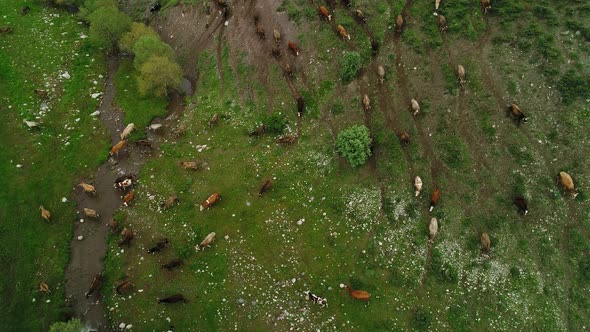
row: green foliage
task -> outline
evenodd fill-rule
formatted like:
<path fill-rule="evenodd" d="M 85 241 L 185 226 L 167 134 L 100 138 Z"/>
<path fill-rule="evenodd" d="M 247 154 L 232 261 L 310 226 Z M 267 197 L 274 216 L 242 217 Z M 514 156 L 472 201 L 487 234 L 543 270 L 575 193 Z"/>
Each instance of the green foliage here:
<path fill-rule="evenodd" d="M 427 331 L 429 328 L 431 324 L 432 320 L 432 314 L 428 311 L 424 309 L 420 308 L 416 308 L 412 315 L 411 322 L 412 328 L 419 331 Z"/>
<path fill-rule="evenodd" d="M 371 155 L 371 139 L 369 135 L 369 130 L 363 125 L 356 125 L 340 132 L 337 137 L 336 147 L 340 154 L 348 160 L 352 167 L 358 167 L 363 165 Z"/>
<path fill-rule="evenodd" d="M 96 46 L 104 48 L 110 52 L 116 50 L 119 40 L 123 33 L 129 30 L 131 23 L 130 18 L 116 8 L 112 7 L 103 7 L 98 9 L 89 15 L 90 28 L 89 33 L 89 39 Z"/>
<path fill-rule="evenodd" d="M 182 77 L 180 66 L 169 59 L 170 58 L 159 56 L 152 56 L 140 67 L 140 75 L 138 78 L 138 89 L 141 95 L 145 95 L 150 93 L 156 96 L 161 96 L 166 95 L 169 89 L 175 89 L 180 86 Z"/>
<path fill-rule="evenodd" d="M 80 319 L 75 318 L 67 322 L 57 322 L 51 325 L 49 332 L 81 332 L 85 330 L 83 325 Z"/>
<path fill-rule="evenodd" d="M 578 98 L 590 98 L 590 83 L 581 75 L 576 70 L 570 69 L 565 73 L 559 81 L 557 85 L 558 90 L 561 94 L 563 103 L 567 105 L 571 104 Z"/>
<path fill-rule="evenodd" d="M 133 51 L 135 55 L 134 65 L 137 70 L 141 70 L 142 67 L 147 60 L 154 56 L 159 57 L 165 58 L 171 62 L 173 61 L 174 57 L 174 53 L 171 47 L 165 43 L 156 35 L 146 34 L 148 35 L 141 36 L 133 46 Z"/>
<path fill-rule="evenodd" d="M 157 37 L 156 32 L 150 27 L 140 22 L 133 22 L 130 30 L 122 35 L 119 45 L 120 50 L 128 52 L 132 52 L 134 46 L 139 39 L 144 36 L 152 36 Z"/>
<path fill-rule="evenodd" d="M 265 116 L 262 122 L 265 126 L 267 132 L 274 134 L 279 134 L 283 133 L 283 131 L 287 123 L 287 120 L 284 114 L 276 112 L 268 116 Z"/>
<path fill-rule="evenodd" d="M 348 83 L 352 81 L 356 76 L 361 67 L 361 57 L 359 53 L 353 51 L 349 51 L 344 53 L 340 60 L 340 78 L 343 83 Z"/>

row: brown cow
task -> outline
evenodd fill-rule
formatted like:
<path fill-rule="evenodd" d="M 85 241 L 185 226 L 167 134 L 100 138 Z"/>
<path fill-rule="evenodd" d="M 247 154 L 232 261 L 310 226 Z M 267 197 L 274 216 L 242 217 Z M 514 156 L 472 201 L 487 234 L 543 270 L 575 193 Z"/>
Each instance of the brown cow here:
<path fill-rule="evenodd" d="M 448 27 L 446 19 L 443 15 L 439 15 L 438 18 L 438 24 L 440 32 L 443 33 L 447 31 Z"/>
<path fill-rule="evenodd" d="M 84 182 L 81 182 L 78 186 L 82 187 L 84 191 L 84 192 L 89 193 L 95 195 L 96 195 L 96 191 L 95 187 L 91 185 Z"/>
<path fill-rule="evenodd" d="M 320 15 L 325 19 L 329 21 L 331 20 L 331 16 L 332 16 L 329 12 L 327 8 L 323 6 L 320 6 L 319 9 Z"/>
<path fill-rule="evenodd" d="M 219 118 L 219 117 L 218 113 L 215 113 L 209 121 L 209 127 L 211 128 L 218 122 Z"/>
<path fill-rule="evenodd" d="M 577 192 L 576 194 L 574 182 L 571 176 L 567 173 L 563 171 L 562 171 L 558 174 L 558 178 L 560 183 L 566 191 L 568 191 L 573 197 L 574 199 L 578 194 Z"/>
<path fill-rule="evenodd" d="M 180 259 L 174 259 L 168 262 L 168 263 L 160 265 L 163 270 L 164 268 L 170 271 L 171 270 L 183 264 L 183 261 Z"/>
<path fill-rule="evenodd" d="M 404 19 L 402 15 L 400 13 L 396 18 L 396 24 L 395 22 L 396 30 L 399 34 L 401 34 L 404 22 Z"/>
<path fill-rule="evenodd" d="M 265 39 L 266 37 L 264 28 L 260 25 L 257 24 L 256 27 L 256 33 L 259 37 L 261 39 Z"/>
<path fill-rule="evenodd" d="M 134 234 L 130 229 L 126 228 L 125 227 L 121 233 L 121 234 L 123 237 L 123 238 L 118 244 L 119 247 L 125 245 L 129 246 L 134 236 Z"/>
<path fill-rule="evenodd" d="M 528 120 L 528 119 L 524 113 L 521 110 L 517 104 L 513 103 L 512 103 L 509 108 L 509 112 L 515 122 L 516 122 L 517 126 L 521 124 L 521 122 L 525 122 L 525 124 Z"/>
<path fill-rule="evenodd" d="M 414 182 L 415 190 L 415 196 L 418 197 L 422 189 L 423 183 L 420 177 L 418 176 L 416 176 L 415 179 L 415 184 Z"/>
<path fill-rule="evenodd" d="M 282 144 L 291 144 L 296 141 L 297 137 L 298 136 L 290 135 L 284 135 L 286 136 L 279 137 L 276 141 L 277 143 Z"/>
<path fill-rule="evenodd" d="M 518 208 L 520 213 L 524 214 L 525 216 L 528 212 L 528 208 L 527 203 L 524 197 L 520 196 L 519 196 L 514 199 L 514 203 Z"/>
<path fill-rule="evenodd" d="M 431 212 L 438 202 L 440 197 L 440 192 L 438 188 L 439 187 L 435 187 L 433 192 L 431 196 L 431 202 L 429 212 L 430 210 Z"/>
<path fill-rule="evenodd" d="M 204 239 L 196 248 L 197 251 L 202 250 L 204 250 L 205 247 L 210 247 L 210 245 L 214 242 L 216 238 L 216 233 L 214 232 L 212 232 L 208 234 Z"/>
<path fill-rule="evenodd" d="M 120 295 L 123 295 L 123 291 L 124 292 L 134 287 L 136 285 L 129 280 L 127 279 L 122 282 L 116 287 L 116 293 Z"/>
<path fill-rule="evenodd" d="M 83 211 L 86 217 L 91 218 L 97 219 L 101 217 L 100 216 L 97 212 L 96 210 L 88 208 L 83 208 Z"/>
<path fill-rule="evenodd" d="M 267 192 L 271 188 L 272 184 L 272 180 L 271 179 L 267 179 L 262 186 L 258 194 L 259 197 L 262 197 L 263 194 Z"/>
<path fill-rule="evenodd" d="M 299 48 L 295 42 L 289 41 L 288 43 L 288 47 L 295 56 L 299 56 L 300 49 Z"/>
<path fill-rule="evenodd" d="M 132 191 L 130 191 L 124 196 L 123 201 L 123 205 L 127 207 L 128 207 L 129 204 L 134 197 L 134 192 Z"/>
<path fill-rule="evenodd" d="M 491 0 L 481 0 L 481 5 L 484 12 L 484 15 L 486 15 L 489 8 L 490 10 L 491 6 Z"/>
<path fill-rule="evenodd" d="M 158 298 L 157 301 L 159 304 L 162 303 L 176 303 L 181 302 L 185 303 L 188 301 L 180 294 L 176 294 L 162 299 Z"/>
<path fill-rule="evenodd" d="M 365 111 L 369 111 L 371 110 L 370 99 L 368 95 L 366 94 L 364 94 L 362 101 L 362 103 L 364 107 Z"/>
<path fill-rule="evenodd" d="M 118 152 L 125 147 L 126 143 L 127 143 L 126 140 L 121 140 L 112 147 L 109 154 L 111 157 L 114 153 L 115 154 L 118 156 Z"/>
<path fill-rule="evenodd" d="M 97 273 L 99 274 L 96 274 L 90 286 L 88 291 L 86 292 L 85 296 L 87 299 L 101 286 L 103 277 L 101 273 Z"/>
<path fill-rule="evenodd" d="M 457 68 L 457 72 L 460 85 L 463 86 L 466 81 L 466 78 L 465 69 L 462 65 L 458 65 Z"/>
<path fill-rule="evenodd" d="M 41 211 L 41 217 L 45 219 L 46 221 L 50 221 L 51 215 L 51 213 L 42 206 L 39 207 L 39 208 Z"/>
<path fill-rule="evenodd" d="M 347 31 L 346 30 L 342 25 L 338 25 L 337 28 L 339 34 L 342 38 L 346 40 L 346 39 L 350 40 L 351 38 Z"/>
<path fill-rule="evenodd" d="M 261 124 L 253 131 L 249 133 L 249 136 L 259 136 L 263 134 L 264 133 L 266 128 L 264 124 Z"/>
<path fill-rule="evenodd" d="M 406 132 L 408 131 L 404 131 L 399 135 L 400 142 L 403 146 L 407 146 L 410 142 L 410 138 L 408 133 Z"/>
<path fill-rule="evenodd" d="M 435 236 L 437 235 L 438 229 L 438 223 L 437 218 L 433 217 L 430 222 L 429 227 L 429 238 L 428 242 L 433 244 Z"/>
<path fill-rule="evenodd" d="M 354 290 L 349 286 L 347 285 L 345 286 L 350 296 L 355 299 L 365 301 L 368 303 L 370 299 L 371 295 L 367 291 L 361 290 Z"/>
<path fill-rule="evenodd" d="M 273 32 L 273 36 L 276 44 L 279 44 L 280 42 L 281 36 L 280 32 L 276 29 L 274 29 Z"/>
<path fill-rule="evenodd" d="M 482 233 L 480 239 L 480 240 L 482 247 L 482 252 L 485 256 L 486 255 L 488 254 L 490 249 L 491 243 L 489 236 L 487 233 Z"/>
<path fill-rule="evenodd" d="M 303 97 L 299 95 L 296 99 L 297 107 L 298 117 L 302 116 L 302 114 L 305 108 L 305 103 Z"/>
<path fill-rule="evenodd" d="M 167 209 L 171 207 L 177 200 L 178 202 L 178 198 L 175 194 L 174 196 L 172 196 L 167 199 L 161 204 L 162 208 Z"/>
<path fill-rule="evenodd" d="M 221 195 L 219 193 L 215 192 L 214 193 L 210 195 L 208 199 L 201 203 L 200 207 L 200 211 L 203 211 L 204 209 L 208 209 L 212 206 L 219 200 L 221 199 Z"/>
<path fill-rule="evenodd" d="M 357 9 L 356 11 L 355 9 L 355 17 L 358 21 L 362 23 L 366 23 L 366 18 L 364 14 L 361 10 Z"/>
<path fill-rule="evenodd" d="M 380 85 L 381 84 L 385 83 L 384 82 L 385 71 L 384 67 L 380 65 L 381 66 L 378 66 L 377 72 L 379 76 Z"/>
<path fill-rule="evenodd" d="M 413 111 L 413 115 L 415 116 L 419 114 L 420 110 L 420 106 L 417 100 L 413 99 L 411 99 L 411 107 Z"/>

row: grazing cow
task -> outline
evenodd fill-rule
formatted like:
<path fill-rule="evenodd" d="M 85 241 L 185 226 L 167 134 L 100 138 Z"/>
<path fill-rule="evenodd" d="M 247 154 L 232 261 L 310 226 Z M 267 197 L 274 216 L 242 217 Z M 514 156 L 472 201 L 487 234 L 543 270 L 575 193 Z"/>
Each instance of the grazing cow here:
<path fill-rule="evenodd" d="M 196 246 L 196 250 L 198 251 L 200 250 L 204 250 L 205 247 L 210 247 L 210 245 L 214 242 L 216 238 L 216 233 L 214 232 L 212 232 L 208 234 L 198 246 Z"/>
<path fill-rule="evenodd" d="M 571 176 L 567 173 L 563 171 L 561 171 L 558 175 L 559 181 L 563 188 L 570 193 L 573 197 L 574 199 L 578 194 L 577 192 L 576 194 L 574 182 Z"/>
<path fill-rule="evenodd" d="M 366 94 L 364 94 L 362 101 L 363 106 L 366 112 L 371 110 L 370 99 L 368 95 Z"/>
<path fill-rule="evenodd" d="M 411 99 L 411 107 L 413 111 L 413 115 L 416 116 L 418 115 L 420 111 L 420 106 L 416 99 Z"/>
<path fill-rule="evenodd" d="M 146 251 L 150 254 L 153 254 L 162 250 L 169 244 L 169 242 L 167 238 L 164 238 L 161 240 L 154 246 Z"/>
<path fill-rule="evenodd" d="M 528 119 L 524 113 L 523 113 L 519 107 L 519 106 L 514 103 L 512 103 L 509 108 L 509 112 L 515 122 L 516 122 L 517 126 L 518 126 L 522 123 L 520 122 L 525 122 L 525 124 L 528 120 Z"/>
<path fill-rule="evenodd" d="M 314 294 L 309 291 L 305 291 L 304 293 L 306 298 L 306 300 L 310 300 L 316 304 L 319 304 L 321 308 L 322 307 L 327 307 L 328 305 L 327 299 L 325 298 L 323 298 Z"/>
<path fill-rule="evenodd" d="M 524 214 L 525 216 L 528 212 L 528 208 L 527 203 L 524 197 L 520 196 L 519 196 L 515 198 L 513 202 L 518 208 L 520 213 Z"/>
<path fill-rule="evenodd" d="M 439 15 L 437 14 L 440 4 L 441 0 L 435 0 L 435 15 Z"/>
<path fill-rule="evenodd" d="M 400 135 L 399 140 L 400 138 L 400 142 L 403 146 L 407 146 L 410 142 L 410 138 L 408 133 L 406 132 L 408 131 L 403 131 Z"/>
<path fill-rule="evenodd" d="M 30 7 L 28 6 L 23 6 L 20 11 L 22 15 L 25 15 L 29 13 L 30 11 Z"/>
<path fill-rule="evenodd" d="M 118 244 L 119 248 L 120 247 L 124 245 L 130 246 L 131 240 L 133 239 L 134 235 L 134 234 L 130 229 L 126 228 L 125 227 L 121 233 L 121 234 L 123 237 L 123 238 Z"/>
<path fill-rule="evenodd" d="M 39 208 L 41 211 L 41 217 L 45 219 L 46 221 L 50 221 L 51 215 L 51 213 L 42 206 L 39 207 Z"/>
<path fill-rule="evenodd" d="M 281 51 L 279 47 L 272 47 L 271 51 L 271 55 L 276 58 L 280 58 L 281 56 Z"/>
<path fill-rule="evenodd" d="M 117 189 L 122 191 L 125 190 L 133 185 L 134 177 L 134 176 L 130 174 L 131 175 L 125 175 L 117 178 L 114 182 L 114 187 Z"/>
<path fill-rule="evenodd" d="M 286 136 L 279 137 L 276 141 L 277 143 L 282 144 L 291 144 L 296 141 L 297 136 L 291 135 L 284 135 Z"/>
<path fill-rule="evenodd" d="M 119 151 L 124 148 L 127 142 L 125 141 L 127 140 L 121 140 L 112 147 L 109 154 L 111 156 L 115 154 L 118 156 Z"/>
<path fill-rule="evenodd" d="M 123 295 L 123 291 L 124 292 L 136 286 L 129 280 L 127 279 L 122 282 L 116 287 L 116 293 L 120 295 Z"/>
<path fill-rule="evenodd" d="M 485 16 L 487 13 L 488 9 L 492 8 L 491 7 L 491 0 L 481 0 L 481 5 Z"/>
<path fill-rule="evenodd" d="M 177 200 L 178 202 L 178 198 L 175 194 L 174 196 L 172 196 L 167 199 L 161 204 L 162 208 L 167 209 L 171 207 Z"/>
<path fill-rule="evenodd" d="M 3 26 L 1 27 L 0 28 L 0 33 L 5 34 L 14 32 L 13 31 L 13 29 L 11 27 L 7 26 Z"/>
<path fill-rule="evenodd" d="M 208 199 L 201 203 L 200 207 L 200 211 L 203 211 L 204 209 L 208 209 L 221 199 L 221 195 L 219 193 L 215 192 L 209 196 Z"/>
<path fill-rule="evenodd" d="M 207 163 L 203 161 L 186 161 L 180 163 L 180 166 L 187 170 L 193 170 L 197 171 L 207 167 Z"/>
<path fill-rule="evenodd" d="M 416 175 L 414 184 L 415 190 L 415 196 L 418 197 L 422 189 L 423 183 L 420 177 Z"/>
<path fill-rule="evenodd" d="M 265 31 L 263 27 L 261 25 L 257 24 L 256 27 L 256 33 L 260 39 L 265 39 L 266 37 Z"/>
<path fill-rule="evenodd" d="M 253 131 L 249 133 L 249 136 L 259 136 L 263 134 L 264 133 L 266 128 L 264 124 L 261 124 Z"/>
<path fill-rule="evenodd" d="M 129 123 L 124 129 L 120 135 L 120 138 L 123 139 L 127 138 L 130 134 L 135 128 L 135 127 L 134 123 Z"/>
<path fill-rule="evenodd" d="M 162 124 L 151 124 L 148 128 L 151 130 L 155 131 L 159 130 L 162 126 Z"/>
<path fill-rule="evenodd" d="M 272 185 L 272 181 L 271 179 L 267 179 L 264 183 L 259 191 L 258 196 L 260 197 L 270 189 Z"/>
<path fill-rule="evenodd" d="M 86 292 L 85 296 L 87 299 L 101 286 L 103 277 L 101 273 L 97 273 L 99 274 L 96 274 L 90 286 L 88 291 Z"/>
<path fill-rule="evenodd" d="M 355 299 L 360 300 L 366 301 L 368 303 L 370 299 L 371 295 L 367 291 L 361 290 L 355 290 L 351 289 L 351 287 L 347 285 L 345 285 L 346 288 L 349 293 L 350 296 Z"/>
<path fill-rule="evenodd" d="M 209 127 L 211 128 L 219 121 L 219 117 L 218 113 L 215 113 L 209 121 Z"/>
<path fill-rule="evenodd" d="M 157 300 L 158 304 L 163 303 L 176 303 L 181 302 L 185 303 L 188 301 L 180 294 L 176 294 L 162 299 L 158 298 Z"/>
<path fill-rule="evenodd" d="M 44 282 L 41 282 L 39 285 L 39 291 L 45 293 L 51 293 L 51 292 L 48 285 Z"/>
<path fill-rule="evenodd" d="M 91 218 L 97 219 L 101 217 L 100 216 L 97 212 L 96 210 L 88 208 L 83 208 L 83 211 L 86 217 Z"/>
<path fill-rule="evenodd" d="M 404 22 L 404 19 L 402 15 L 400 13 L 396 18 L 396 22 L 395 24 L 397 33 L 401 34 Z"/>
<path fill-rule="evenodd" d="M 320 15 L 325 19 L 329 21 L 331 20 L 331 16 L 332 16 L 329 12 L 327 8 L 323 6 L 320 6 L 319 9 Z"/>
<path fill-rule="evenodd" d="M 106 226 L 110 228 L 112 233 L 114 233 L 118 232 L 119 228 L 119 225 L 117 221 L 113 219 L 106 224 Z"/>
<path fill-rule="evenodd" d="M 294 78 L 293 77 L 293 72 L 289 64 L 288 63 L 285 63 L 284 67 L 283 65 L 283 72 L 286 77 L 290 79 Z"/>
<path fill-rule="evenodd" d="M 364 14 L 361 10 L 357 9 L 356 11 L 355 9 L 355 18 L 361 23 L 366 23 L 366 18 Z"/>
<path fill-rule="evenodd" d="M 299 95 L 296 99 L 297 107 L 297 112 L 299 117 L 302 116 L 303 110 L 304 112 L 305 104 L 303 97 Z"/>
<path fill-rule="evenodd" d="M 433 209 L 437 204 L 439 200 L 440 196 L 440 192 L 438 188 L 439 187 L 435 187 L 433 192 L 431 196 L 431 200 L 430 207 L 429 211 L 432 211 Z"/>
<path fill-rule="evenodd" d="M 25 119 L 22 121 L 30 128 L 37 128 L 39 127 L 39 123 L 34 121 L 29 121 Z"/>
<path fill-rule="evenodd" d="M 123 198 L 123 205 L 127 207 L 128 207 L 129 204 L 134 197 L 134 193 L 133 191 L 129 191 Z"/>
<path fill-rule="evenodd" d="M 164 268 L 170 271 L 171 270 L 183 264 L 183 261 L 180 259 L 174 259 L 168 262 L 168 263 L 160 265 L 163 270 Z"/>
<path fill-rule="evenodd" d="M 482 247 L 482 254 L 486 255 L 488 254 L 490 249 L 491 243 L 489 236 L 487 233 L 482 233 L 480 239 L 480 240 Z"/>
<path fill-rule="evenodd" d="M 296 43 L 289 41 L 288 43 L 288 47 L 292 53 L 296 56 L 300 56 L 299 55 L 300 50 Z"/>
<path fill-rule="evenodd" d="M 378 53 L 380 45 L 377 41 L 372 39 L 371 42 L 372 55 L 374 56 Z"/>
<path fill-rule="evenodd" d="M 43 99 L 47 99 L 48 98 L 48 94 L 46 90 L 39 89 L 35 89 L 34 92 L 37 96 Z"/>
<path fill-rule="evenodd" d="M 339 34 L 345 41 L 346 39 L 350 40 L 351 38 L 347 31 L 346 30 L 342 25 L 338 25 L 337 28 Z"/>
<path fill-rule="evenodd" d="M 280 42 L 281 36 L 280 32 L 276 29 L 274 29 L 273 32 L 273 36 L 276 44 L 278 45 Z"/>
<path fill-rule="evenodd" d="M 433 217 L 430 222 L 429 227 L 429 238 L 428 242 L 433 244 L 435 236 L 437 235 L 438 229 L 438 223 L 437 218 Z"/>
<path fill-rule="evenodd" d="M 78 186 L 82 187 L 84 191 L 84 192 L 89 193 L 95 195 L 96 195 L 96 191 L 95 187 L 91 185 L 84 182 L 81 182 Z"/>
<path fill-rule="evenodd" d="M 459 83 L 462 87 L 466 81 L 466 78 L 465 69 L 462 65 L 458 65 L 457 67 L 457 71 L 459 82 Z"/>
<path fill-rule="evenodd" d="M 150 6 L 150 11 L 151 13 L 155 13 L 159 11 L 161 8 L 162 7 L 160 3 L 158 2 L 156 2 L 151 8 Z"/>
<path fill-rule="evenodd" d="M 439 15 L 438 18 L 438 24 L 440 32 L 443 33 L 447 31 L 448 27 L 446 19 L 443 15 Z"/>
<path fill-rule="evenodd" d="M 381 66 L 378 66 L 377 72 L 379 76 L 380 85 L 381 84 L 385 83 L 384 82 L 385 71 L 384 67 L 380 65 Z"/>

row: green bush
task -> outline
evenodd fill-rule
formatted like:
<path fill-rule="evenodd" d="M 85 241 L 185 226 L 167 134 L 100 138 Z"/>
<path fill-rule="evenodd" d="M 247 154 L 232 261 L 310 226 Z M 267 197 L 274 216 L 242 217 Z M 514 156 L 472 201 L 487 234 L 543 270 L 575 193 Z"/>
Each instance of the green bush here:
<path fill-rule="evenodd" d="M 275 134 L 279 134 L 283 133 L 283 131 L 287 123 L 287 121 L 283 113 L 273 113 L 272 115 L 264 117 L 263 121 L 262 121 L 265 127 L 267 132 Z"/>
<path fill-rule="evenodd" d="M 169 45 L 165 43 L 156 35 L 148 35 L 141 36 L 133 46 L 133 51 L 135 55 L 134 64 L 137 70 L 141 70 L 144 63 L 150 58 L 154 56 L 159 57 L 165 58 L 171 62 L 174 57 L 174 53 L 172 49 Z"/>
<path fill-rule="evenodd" d="M 90 28 L 89 33 L 89 38 L 92 43 L 97 46 L 106 48 L 110 52 L 116 50 L 119 40 L 123 33 L 129 30 L 131 24 L 131 20 L 128 16 L 121 12 L 115 7 L 101 7 L 89 15 Z"/>
<path fill-rule="evenodd" d="M 138 22 L 133 22 L 130 31 L 123 34 L 121 39 L 119 45 L 120 50 L 128 52 L 132 52 L 134 46 L 139 39 L 144 36 L 153 36 L 158 37 L 155 31 L 150 27 L 142 23 Z"/>
<path fill-rule="evenodd" d="M 590 84 L 577 72 L 571 69 L 566 72 L 558 82 L 557 87 L 561 94 L 563 103 L 567 105 L 573 103 L 578 97 L 585 98 L 590 98 Z"/>
<path fill-rule="evenodd" d="M 356 76 L 361 67 L 361 55 L 357 52 L 352 51 L 350 52 L 345 52 L 341 59 L 340 64 L 340 78 L 344 83 L 348 83 L 353 80 Z"/>
<path fill-rule="evenodd" d="M 411 323 L 413 328 L 420 331 L 424 331 L 428 330 L 431 324 L 432 318 L 432 314 L 424 309 L 420 308 L 419 308 L 414 311 L 414 312 L 412 316 Z"/>
<path fill-rule="evenodd" d="M 57 322 L 51 325 L 49 331 L 50 332 L 81 332 L 86 331 L 80 320 L 76 318 L 71 320 L 67 322 Z"/>
<path fill-rule="evenodd" d="M 177 88 L 180 86 L 182 76 L 180 66 L 165 57 L 159 56 L 152 56 L 140 67 L 140 75 L 138 78 L 138 91 L 143 95 L 150 93 L 156 96 L 162 96 L 167 94 L 168 90 Z"/>
<path fill-rule="evenodd" d="M 348 160 L 352 167 L 358 167 L 363 165 L 371 155 L 371 139 L 369 135 L 369 130 L 363 125 L 356 125 L 340 132 L 337 137 L 336 147 L 340 154 Z"/>

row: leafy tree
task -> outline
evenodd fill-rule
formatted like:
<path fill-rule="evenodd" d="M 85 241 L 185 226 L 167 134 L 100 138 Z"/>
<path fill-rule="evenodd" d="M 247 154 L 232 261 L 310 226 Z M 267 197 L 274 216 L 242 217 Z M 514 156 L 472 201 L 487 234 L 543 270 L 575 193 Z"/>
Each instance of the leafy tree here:
<path fill-rule="evenodd" d="M 353 167 L 362 166 L 371 155 L 370 145 L 371 147 L 371 139 L 369 135 L 369 130 L 363 125 L 356 125 L 340 132 L 337 137 L 336 146 L 341 155 L 345 157 L 351 165 Z"/>
<path fill-rule="evenodd" d="M 130 18 L 116 8 L 108 6 L 100 8 L 89 15 L 90 28 L 89 35 L 90 41 L 94 44 L 100 47 L 104 47 L 109 51 L 115 50 L 119 40 L 123 33 L 129 30 L 131 23 Z"/>
<path fill-rule="evenodd" d="M 83 6 L 79 10 L 78 14 L 78 18 L 83 21 L 88 23 L 90 14 L 100 8 L 106 7 L 110 7 L 117 8 L 118 6 L 116 0 L 85 0 Z M 83 1 L 81 0 L 64 0 L 67 1 L 74 1 L 80 3 Z M 58 1 L 65 1 L 63 0 L 55 0 Z"/>
<path fill-rule="evenodd" d="M 161 56 L 152 56 L 140 66 L 140 75 L 138 78 L 138 89 L 141 94 L 144 95 L 151 93 L 157 96 L 164 96 L 170 89 L 179 88 L 181 81 L 181 70 L 179 65 L 171 61 L 169 58 Z"/>
<path fill-rule="evenodd" d="M 49 331 L 50 332 L 77 332 L 86 331 L 86 330 L 79 319 L 73 319 L 67 322 L 57 322 L 51 325 Z"/>
<path fill-rule="evenodd" d="M 361 67 L 361 55 L 357 52 L 351 51 L 353 52 L 345 52 L 343 56 L 340 61 L 340 78 L 344 83 L 348 83 L 354 79 Z"/>
<path fill-rule="evenodd" d="M 165 58 L 172 62 L 174 57 L 174 53 L 172 49 L 169 45 L 165 43 L 156 35 L 144 35 L 137 40 L 133 47 L 133 51 L 135 55 L 134 65 L 137 70 L 141 69 L 146 61 L 153 56 Z"/>
<path fill-rule="evenodd" d="M 119 48 L 123 51 L 132 52 L 135 44 L 140 38 L 144 36 L 148 36 L 148 35 L 157 37 L 156 32 L 150 27 L 142 23 L 138 22 L 133 22 L 130 31 L 123 34 L 121 39 L 119 43 Z"/>

